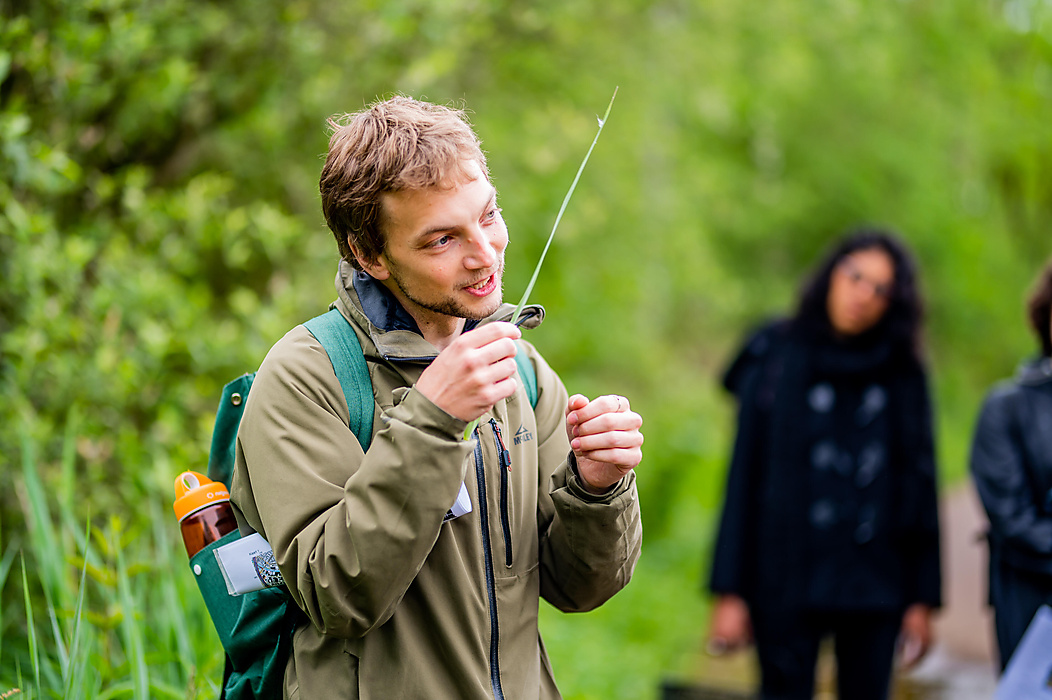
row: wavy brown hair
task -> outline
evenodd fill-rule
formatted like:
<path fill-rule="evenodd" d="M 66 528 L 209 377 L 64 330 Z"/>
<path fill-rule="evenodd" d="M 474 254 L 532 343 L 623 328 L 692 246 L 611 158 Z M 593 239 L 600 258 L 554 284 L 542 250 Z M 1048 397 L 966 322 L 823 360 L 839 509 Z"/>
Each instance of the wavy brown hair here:
<path fill-rule="evenodd" d="M 382 221 L 381 195 L 386 192 L 453 185 L 464 175 L 465 162 L 475 160 L 488 179 L 488 170 L 479 140 L 461 110 L 399 96 L 373 104 L 360 112 L 329 118 L 331 133 L 328 152 L 319 183 L 323 213 L 339 247 L 340 255 L 357 269 L 361 269 L 351 246 L 368 262 L 375 261 L 385 248 Z"/>
<path fill-rule="evenodd" d="M 1052 260 L 1050 260 L 1041 272 L 1035 282 L 1029 297 L 1027 305 L 1028 319 L 1032 329 L 1040 341 L 1043 356 L 1047 357 L 1052 356 L 1052 312 Z"/>

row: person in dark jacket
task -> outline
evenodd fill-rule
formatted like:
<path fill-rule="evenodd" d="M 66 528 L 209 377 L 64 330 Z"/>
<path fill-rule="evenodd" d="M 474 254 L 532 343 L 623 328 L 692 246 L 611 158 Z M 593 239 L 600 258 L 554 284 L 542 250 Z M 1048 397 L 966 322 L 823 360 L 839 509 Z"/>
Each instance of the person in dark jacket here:
<path fill-rule="evenodd" d="M 812 699 L 819 644 L 828 634 L 834 636 L 839 697 L 846 700 L 887 698 L 897 640 L 902 642 L 904 664 L 916 663 L 931 645 L 931 613 L 941 602 L 936 480 L 930 400 L 919 345 L 922 309 L 913 260 L 899 240 L 880 230 L 860 230 L 841 239 L 805 286 L 795 316 L 767 324 L 752 335 L 724 375 L 724 385 L 739 401 L 738 429 L 727 480 L 725 501 L 711 569 L 710 589 L 716 596 L 711 622 L 710 649 L 724 652 L 755 641 L 761 672 L 761 697 Z"/>
<path fill-rule="evenodd" d="M 989 599 L 994 611 L 995 629 L 1002 671 L 1010 659 L 1031 619 L 1042 604 L 1052 604 L 1052 358 L 1052 265 L 1051 261 L 1040 274 L 1028 304 L 1030 325 L 1040 341 L 1041 355 L 1021 365 L 1014 379 L 997 384 L 987 396 L 981 410 L 973 441 L 970 466 L 977 490 L 989 520 Z"/>

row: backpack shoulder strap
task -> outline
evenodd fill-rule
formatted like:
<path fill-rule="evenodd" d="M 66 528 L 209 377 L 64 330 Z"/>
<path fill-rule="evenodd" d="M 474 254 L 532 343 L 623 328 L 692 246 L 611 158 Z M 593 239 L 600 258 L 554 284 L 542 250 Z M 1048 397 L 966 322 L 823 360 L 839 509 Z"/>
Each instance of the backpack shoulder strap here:
<path fill-rule="evenodd" d="M 243 375 L 225 385 L 216 415 L 208 461 L 207 476 L 214 481 L 220 481 L 230 489 L 235 459 L 236 437 L 241 418 L 245 408 L 244 404 L 254 379 L 255 371 Z"/>
<path fill-rule="evenodd" d="M 371 380 L 360 342 L 351 325 L 336 308 L 303 323 L 307 329 L 321 344 L 328 356 L 344 393 L 350 416 L 349 425 L 365 451 L 371 443 L 374 402 Z"/>
<path fill-rule="evenodd" d="M 517 342 L 517 352 L 515 356 L 518 372 L 523 383 L 532 407 L 536 409 L 538 398 L 538 393 L 537 378 L 534 366 L 527 355 L 524 347 L 521 343 Z"/>

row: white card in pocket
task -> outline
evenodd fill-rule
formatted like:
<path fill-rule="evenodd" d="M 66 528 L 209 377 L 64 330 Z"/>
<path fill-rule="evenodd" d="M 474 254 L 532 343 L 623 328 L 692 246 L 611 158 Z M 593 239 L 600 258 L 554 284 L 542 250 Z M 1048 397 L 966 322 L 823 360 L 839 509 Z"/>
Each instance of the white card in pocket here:
<path fill-rule="evenodd" d="M 255 533 L 213 550 L 230 596 L 237 596 L 265 588 L 283 585 L 284 581 L 278 567 L 271 547 L 259 533 Z"/>
<path fill-rule="evenodd" d="M 472 506 L 469 495 L 467 491 L 465 483 L 462 482 L 458 495 L 453 505 L 447 512 L 443 520 L 445 522 L 456 518 L 471 512 Z"/>

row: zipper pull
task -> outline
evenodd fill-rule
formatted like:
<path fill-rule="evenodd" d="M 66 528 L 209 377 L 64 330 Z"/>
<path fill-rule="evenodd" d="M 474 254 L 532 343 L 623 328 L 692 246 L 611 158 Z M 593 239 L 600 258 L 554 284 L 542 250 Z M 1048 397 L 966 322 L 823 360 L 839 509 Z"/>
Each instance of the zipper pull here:
<path fill-rule="evenodd" d="M 499 425 L 495 420 L 491 419 L 491 421 L 494 431 L 496 437 L 501 450 L 501 457 L 508 471 L 510 472 L 512 467 L 510 451 L 507 448 L 503 439 Z"/>

